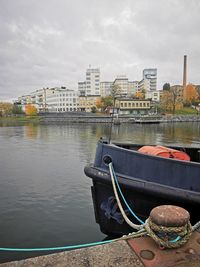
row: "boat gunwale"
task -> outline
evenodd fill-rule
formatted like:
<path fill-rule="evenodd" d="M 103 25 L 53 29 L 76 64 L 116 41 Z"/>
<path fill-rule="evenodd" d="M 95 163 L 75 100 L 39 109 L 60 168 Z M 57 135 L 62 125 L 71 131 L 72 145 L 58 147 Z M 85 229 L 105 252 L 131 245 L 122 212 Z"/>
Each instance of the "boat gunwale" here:
<path fill-rule="evenodd" d="M 196 191 L 186 190 L 181 188 L 165 185 L 158 183 L 152 182 L 145 180 L 145 181 L 138 178 L 133 177 L 116 173 L 119 182 L 122 186 L 126 186 L 133 189 L 139 191 L 137 192 L 148 193 L 149 195 L 153 195 L 155 194 L 161 196 L 161 194 L 167 197 L 168 196 L 172 197 L 175 199 L 181 199 L 185 201 L 191 202 L 196 204 L 196 203 L 200 204 L 200 192 Z M 87 164 L 84 170 L 86 175 L 92 179 L 97 180 L 101 180 L 103 179 L 107 184 L 111 184 L 111 180 L 110 175 L 105 169 L 99 168 L 96 167 L 91 164 Z M 89 175 L 88 170 L 90 170 L 90 174 Z M 94 173 L 91 173 L 91 169 L 92 171 Z"/>
<path fill-rule="evenodd" d="M 113 150 L 120 150 L 125 151 L 131 154 L 135 153 L 136 154 L 140 157 L 150 158 L 151 159 L 155 159 L 159 161 L 171 161 L 174 165 L 177 162 L 182 165 L 192 165 L 200 167 L 200 162 L 192 161 L 178 160 L 180 159 L 174 158 L 165 158 L 160 156 L 147 154 L 140 152 L 136 150 L 133 150 L 121 147 L 114 143 L 109 144 L 105 143 L 102 143 L 102 145 L 106 147 L 111 147 L 115 149 Z M 131 144 L 130 142 L 130 146 L 141 146 L 138 144 Z M 182 147 L 188 149 L 190 148 L 188 147 Z M 141 147 L 143 146 L 142 144 Z M 127 145 L 129 145 L 128 143 Z M 172 147 L 171 145 L 170 147 Z M 198 149 L 197 147 L 196 149 Z M 120 146 L 120 143 L 119 144 Z M 200 151 L 200 148 L 199 149 Z"/>

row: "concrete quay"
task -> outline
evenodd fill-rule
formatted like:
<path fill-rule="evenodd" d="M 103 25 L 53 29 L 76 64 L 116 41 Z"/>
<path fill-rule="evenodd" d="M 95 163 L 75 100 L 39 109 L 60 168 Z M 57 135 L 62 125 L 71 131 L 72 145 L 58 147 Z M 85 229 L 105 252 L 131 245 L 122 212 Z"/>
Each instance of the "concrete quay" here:
<path fill-rule="evenodd" d="M 126 240 L 122 240 L 103 245 L 70 251 L 32 258 L 19 261 L 11 262 L 0 264 L 0 267 L 33 267 L 37 266 L 46 267 L 91 267 L 95 266 L 102 267 L 144 267 L 200 267 L 200 230 L 193 232 L 193 233 L 189 241 L 184 245 L 176 249 L 160 249 L 156 243 L 149 237 L 142 237 Z"/>
<path fill-rule="evenodd" d="M 79 114 L 74 113 L 70 114 L 71 113 L 65 113 L 61 114 L 57 113 L 53 114 L 49 113 L 50 114 L 40 115 L 40 123 L 43 124 L 57 124 L 78 123 L 109 123 L 112 121 L 112 117 L 107 115 L 99 115 L 83 113 Z M 196 122 L 200 121 L 200 115 L 189 115 L 185 116 L 181 115 L 168 115 L 164 116 L 164 115 L 159 117 L 159 119 L 161 123 L 179 122 Z M 123 115 L 119 115 L 118 117 L 119 123 L 135 123 L 136 120 L 143 119 L 145 118 L 145 116 Z M 153 119 L 154 119 L 154 116 L 149 116 Z"/>

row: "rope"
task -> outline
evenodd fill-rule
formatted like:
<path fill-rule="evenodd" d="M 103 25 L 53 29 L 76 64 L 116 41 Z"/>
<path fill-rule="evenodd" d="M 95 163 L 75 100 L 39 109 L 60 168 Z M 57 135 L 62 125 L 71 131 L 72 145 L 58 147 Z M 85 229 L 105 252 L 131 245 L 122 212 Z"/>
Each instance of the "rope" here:
<path fill-rule="evenodd" d="M 142 224 L 144 224 L 144 223 L 133 211 L 130 207 L 125 198 L 122 192 L 119 184 L 118 181 L 117 177 L 114 171 L 112 163 L 110 163 L 111 165 L 113 175 L 115 179 L 115 181 L 117 185 L 118 191 L 119 191 L 122 198 L 126 206 L 132 215 Z"/>
<path fill-rule="evenodd" d="M 147 232 L 143 229 L 137 232 L 134 232 L 128 235 L 123 236 L 123 237 L 111 240 L 101 241 L 100 242 L 88 243 L 77 245 L 73 245 L 57 247 L 39 248 L 12 248 L 0 247 L 0 251 L 19 252 L 24 252 L 49 251 L 67 250 L 78 249 L 88 247 L 96 246 L 110 243 L 118 241 L 125 240 L 132 238 L 137 238 L 143 236 Z"/>
<path fill-rule="evenodd" d="M 184 226 L 178 227 L 166 227 L 161 225 L 157 225 L 155 224 L 148 218 L 145 223 L 143 223 L 131 209 L 124 197 L 118 182 L 117 177 L 114 171 L 112 163 L 109 163 L 109 167 L 110 173 L 113 189 L 117 203 L 124 219 L 130 226 L 138 231 L 136 234 L 139 236 L 143 236 L 148 234 L 160 247 L 167 248 L 176 248 L 181 246 L 186 243 L 189 239 L 193 231 L 194 231 L 200 227 L 200 221 L 197 223 L 192 227 L 189 221 Z M 144 224 L 139 225 L 134 224 L 129 220 L 124 211 L 119 198 L 116 187 L 115 183 L 116 183 L 119 191 L 124 202 L 126 206 L 134 217 Z M 127 235 L 123 238 L 127 239 Z M 131 234 L 129 234 L 128 237 L 131 237 Z"/>
<path fill-rule="evenodd" d="M 21 252 L 49 251 L 67 250 L 71 249 L 77 249 L 81 248 L 101 245 L 110 243 L 115 242 L 121 240 L 126 240 L 132 238 L 136 238 L 141 237 L 147 235 L 151 237 L 160 247 L 167 248 L 177 248 L 181 246 L 186 243 L 189 239 L 193 231 L 197 230 L 200 226 L 200 221 L 196 223 L 193 228 L 189 222 L 185 225 L 181 227 L 171 227 L 159 226 L 153 223 L 149 217 L 146 221 L 144 225 L 137 225 L 131 222 L 126 215 L 120 202 L 115 183 L 119 185 L 116 176 L 114 179 L 115 174 L 111 163 L 110 162 L 109 167 L 114 193 L 120 210 L 126 222 L 133 228 L 138 231 L 121 237 L 116 239 L 84 244 L 76 245 L 63 246 L 59 247 L 35 248 L 16 248 L 0 247 L 0 251 Z M 131 210 L 123 195 L 119 186 L 118 187 L 119 191 L 129 210 Z M 175 235 L 176 239 L 172 239 Z"/>
<path fill-rule="evenodd" d="M 139 225 L 132 223 L 126 215 L 124 210 L 121 204 L 117 190 L 115 183 L 115 181 L 112 170 L 112 163 L 109 163 L 109 167 L 111 179 L 114 192 L 115 196 L 115 197 L 117 201 L 118 206 L 124 219 L 130 227 L 131 226 L 133 229 L 138 230 L 139 230 L 143 228 L 143 225 Z"/>
<path fill-rule="evenodd" d="M 152 219 L 148 218 L 145 224 L 145 228 L 148 234 L 160 247 L 167 248 L 177 248 L 185 244 L 189 239 L 192 233 L 192 227 L 189 221 L 183 226 L 179 227 L 167 227 L 159 225 L 154 224 L 151 220 Z M 175 235 L 177 237 L 174 239 Z"/>

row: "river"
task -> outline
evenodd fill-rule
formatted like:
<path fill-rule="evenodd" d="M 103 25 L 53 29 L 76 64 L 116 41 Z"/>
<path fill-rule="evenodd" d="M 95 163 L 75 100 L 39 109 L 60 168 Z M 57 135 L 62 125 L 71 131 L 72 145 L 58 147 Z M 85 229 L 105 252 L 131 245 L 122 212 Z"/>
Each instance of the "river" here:
<path fill-rule="evenodd" d="M 101 137 L 109 137 L 109 124 L 78 124 L 56 125 L 42 125 L 26 124 L 18 126 L 0 126 L 0 232 L 0 247 L 22 247 L 26 248 L 39 247 L 52 247 L 86 243 L 103 240 L 105 236 L 101 233 L 98 226 L 95 222 L 91 192 L 91 180 L 84 175 L 84 166 L 88 163 L 93 161 L 97 141 Z M 191 146 L 196 145 L 200 147 L 200 123 L 171 123 L 146 125 L 130 124 L 122 124 L 118 126 L 113 126 L 112 140 L 148 144 L 181 144 Z M 0 252 L 0 262 L 11 261 L 43 254 L 39 253 Z"/>

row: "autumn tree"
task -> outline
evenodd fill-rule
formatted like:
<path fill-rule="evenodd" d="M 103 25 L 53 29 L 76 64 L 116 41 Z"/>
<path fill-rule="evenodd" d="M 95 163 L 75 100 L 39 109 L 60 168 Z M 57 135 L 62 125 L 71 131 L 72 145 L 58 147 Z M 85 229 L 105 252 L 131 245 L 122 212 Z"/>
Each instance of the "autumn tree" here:
<path fill-rule="evenodd" d="M 31 116 L 37 115 L 37 108 L 34 106 L 30 104 L 29 104 L 25 106 L 25 114 Z"/>
<path fill-rule="evenodd" d="M 198 102 L 200 102 L 200 85 L 196 85 L 196 89 Z"/>
<path fill-rule="evenodd" d="M 8 102 L 0 102 L 0 116 L 7 116 L 12 114 L 13 104 Z"/>
<path fill-rule="evenodd" d="M 194 85 L 190 84 L 188 84 L 185 89 L 184 92 L 184 104 L 188 105 L 195 104 L 198 100 L 198 93 Z"/>
<path fill-rule="evenodd" d="M 143 89 L 144 90 L 137 91 L 135 94 L 135 98 L 140 99 L 144 99 L 145 97 L 145 90 Z"/>
<path fill-rule="evenodd" d="M 97 99 L 95 105 L 96 103 L 96 108 L 101 110 L 102 112 L 103 104 L 102 99 L 99 98 Z"/>
<path fill-rule="evenodd" d="M 172 111 L 173 114 L 175 114 L 175 110 L 178 108 L 182 107 L 182 86 L 172 86 L 169 91 L 167 90 L 163 91 L 163 97 L 162 95 L 161 105 L 162 109 Z"/>

